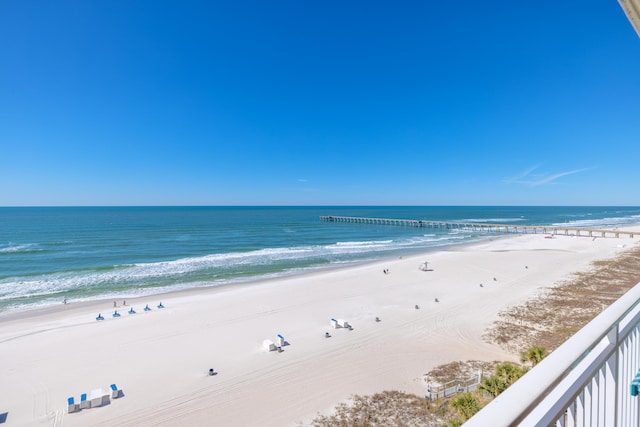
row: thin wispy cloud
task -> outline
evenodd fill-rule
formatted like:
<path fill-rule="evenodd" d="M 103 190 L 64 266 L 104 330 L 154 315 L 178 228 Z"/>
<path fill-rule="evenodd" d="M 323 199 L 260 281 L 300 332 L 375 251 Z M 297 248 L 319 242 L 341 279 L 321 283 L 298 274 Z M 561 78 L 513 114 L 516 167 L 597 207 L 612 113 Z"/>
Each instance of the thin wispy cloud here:
<path fill-rule="evenodd" d="M 544 173 L 533 173 L 542 165 L 538 164 L 524 171 L 515 177 L 511 178 L 506 178 L 504 181 L 509 184 L 513 184 L 513 183 L 526 185 L 530 187 L 535 187 L 553 183 L 560 178 L 567 176 L 576 174 L 594 169 L 594 167 L 571 170 L 552 174 Z"/>
<path fill-rule="evenodd" d="M 542 165 L 538 164 L 531 167 L 514 177 L 510 178 L 506 178 L 504 181 L 509 184 L 514 183 L 523 183 L 527 181 L 522 181 L 526 178 L 532 174 L 532 172 L 539 168 Z"/>
<path fill-rule="evenodd" d="M 541 179 L 540 180 L 531 182 L 530 185 L 534 187 L 542 185 L 551 183 L 559 178 L 566 176 L 575 174 L 579 173 L 593 169 L 594 168 L 583 168 L 581 169 L 573 170 L 554 174 Z"/>

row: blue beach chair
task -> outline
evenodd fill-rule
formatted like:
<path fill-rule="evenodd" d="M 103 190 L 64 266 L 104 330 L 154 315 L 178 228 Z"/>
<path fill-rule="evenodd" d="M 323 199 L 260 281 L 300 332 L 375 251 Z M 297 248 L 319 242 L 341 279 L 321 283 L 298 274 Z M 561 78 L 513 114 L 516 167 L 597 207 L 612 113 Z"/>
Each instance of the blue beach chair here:
<path fill-rule="evenodd" d="M 80 409 L 86 409 L 90 408 L 90 402 L 91 401 L 87 400 L 87 395 L 86 393 L 82 393 L 80 399 Z"/>
<path fill-rule="evenodd" d="M 68 400 L 68 413 L 72 413 L 78 411 L 78 404 L 75 403 L 75 401 L 74 397 L 69 397 Z"/>
<path fill-rule="evenodd" d="M 111 398 L 114 399 L 120 397 L 121 391 L 116 385 L 117 384 L 112 384 L 110 385 L 111 393 Z"/>
<path fill-rule="evenodd" d="M 99 314 L 96 318 L 97 321 L 104 320 L 104 318 L 101 314 L 100 312 Z"/>
<path fill-rule="evenodd" d="M 135 314 L 136 312 L 133 308 L 132 306 L 128 312 L 130 314 Z"/>
<path fill-rule="evenodd" d="M 161 301 L 157 307 L 160 309 L 165 307 L 164 306 Z"/>
<path fill-rule="evenodd" d="M 120 315 L 117 310 L 115 310 L 112 316 L 115 317 L 120 317 Z"/>
<path fill-rule="evenodd" d="M 151 311 L 151 309 L 148 304 L 147 304 L 144 309 L 144 311 Z"/>

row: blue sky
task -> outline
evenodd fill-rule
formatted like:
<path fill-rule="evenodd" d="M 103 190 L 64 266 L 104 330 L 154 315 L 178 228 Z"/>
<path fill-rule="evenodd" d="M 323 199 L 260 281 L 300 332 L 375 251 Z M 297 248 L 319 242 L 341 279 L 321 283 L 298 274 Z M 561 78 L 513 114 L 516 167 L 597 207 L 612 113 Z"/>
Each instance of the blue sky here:
<path fill-rule="evenodd" d="M 0 205 L 640 205 L 640 83 L 640 40 L 616 1 L 585 0 L 521 2 L 347 1 L 210 2 L 188 1 L 48 1 L 8 0 L 0 2 Z"/>

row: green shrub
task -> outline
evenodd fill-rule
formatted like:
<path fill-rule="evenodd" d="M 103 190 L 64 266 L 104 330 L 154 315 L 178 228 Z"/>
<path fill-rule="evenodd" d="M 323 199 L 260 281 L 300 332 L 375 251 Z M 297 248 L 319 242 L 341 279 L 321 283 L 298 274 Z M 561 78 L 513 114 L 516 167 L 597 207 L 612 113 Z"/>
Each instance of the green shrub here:
<path fill-rule="evenodd" d="M 458 395 L 452 398 L 449 405 L 451 409 L 455 412 L 465 421 L 472 417 L 476 413 L 480 410 L 481 406 L 478 398 L 474 394 L 466 392 Z"/>
<path fill-rule="evenodd" d="M 521 357 L 520 359 L 523 364 L 529 362 L 533 366 L 534 366 L 544 359 L 548 354 L 547 350 L 545 348 L 538 346 L 534 346 L 521 353 Z"/>

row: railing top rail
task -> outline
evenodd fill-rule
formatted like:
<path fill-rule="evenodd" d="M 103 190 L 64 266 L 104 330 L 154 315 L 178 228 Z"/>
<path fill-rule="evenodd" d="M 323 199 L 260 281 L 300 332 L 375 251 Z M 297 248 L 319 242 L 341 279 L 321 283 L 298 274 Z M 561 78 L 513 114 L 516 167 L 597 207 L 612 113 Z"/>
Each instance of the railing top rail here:
<path fill-rule="evenodd" d="M 548 394 L 571 370 L 577 364 L 614 328 L 640 303 L 640 282 L 611 305 L 542 361 L 534 368 L 491 402 L 467 422 L 465 426 L 469 427 L 490 425 L 497 420 L 501 420 L 501 425 L 514 425 Z"/>

